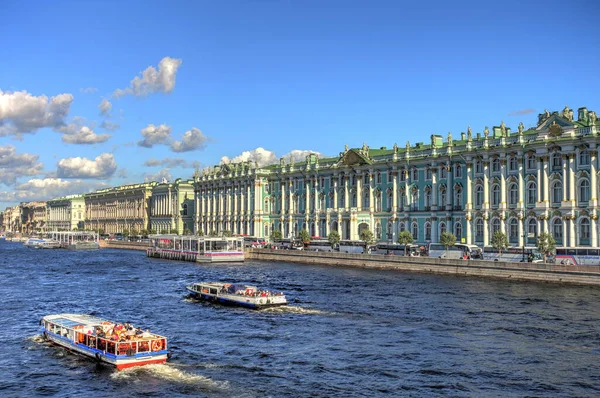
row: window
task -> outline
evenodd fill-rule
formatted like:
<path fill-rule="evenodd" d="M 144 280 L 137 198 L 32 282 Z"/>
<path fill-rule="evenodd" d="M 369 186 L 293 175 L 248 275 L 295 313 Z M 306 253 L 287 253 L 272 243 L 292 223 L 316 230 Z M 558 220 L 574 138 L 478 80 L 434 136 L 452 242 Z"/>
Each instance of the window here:
<path fill-rule="evenodd" d="M 563 234 L 563 225 L 561 220 L 556 218 L 553 222 L 553 236 L 557 243 L 562 242 Z"/>
<path fill-rule="evenodd" d="M 477 160 L 475 163 L 475 173 L 483 173 L 483 165 L 481 160 Z"/>
<path fill-rule="evenodd" d="M 351 207 L 357 207 L 357 197 L 356 193 L 353 193 L 352 196 L 352 203 Z"/>
<path fill-rule="evenodd" d="M 440 235 L 446 232 L 446 225 L 443 221 L 441 224 L 440 222 Z"/>
<path fill-rule="evenodd" d="M 497 218 L 495 218 L 492 222 L 492 236 L 495 232 L 500 231 L 500 220 Z"/>
<path fill-rule="evenodd" d="M 375 232 L 376 238 L 377 240 L 381 240 L 382 236 L 382 230 L 381 223 L 377 223 L 376 225 Z"/>
<path fill-rule="evenodd" d="M 455 206 L 462 206 L 462 188 L 458 188 L 455 192 Z"/>
<path fill-rule="evenodd" d="M 382 179 L 381 177 L 381 173 L 379 172 L 377 172 L 376 177 L 376 182 L 377 184 L 381 184 Z"/>
<path fill-rule="evenodd" d="M 517 219 L 514 218 L 510 220 L 509 235 L 509 239 L 512 241 L 517 241 L 518 239 L 518 223 Z"/>
<path fill-rule="evenodd" d="M 367 173 L 365 173 L 363 177 L 363 182 L 365 185 L 369 184 L 370 175 Z"/>
<path fill-rule="evenodd" d="M 402 232 L 406 230 L 406 227 L 404 223 L 400 223 L 399 229 L 400 227 L 400 232 Z"/>
<path fill-rule="evenodd" d="M 582 166 L 589 166 L 590 162 L 590 156 L 588 151 L 587 150 L 583 150 L 579 152 L 579 165 Z"/>
<path fill-rule="evenodd" d="M 477 206 L 481 206 L 483 202 L 483 188 L 481 185 L 477 185 L 475 189 L 475 195 L 476 193 L 475 201 L 475 205 Z"/>
<path fill-rule="evenodd" d="M 414 181 L 418 181 L 418 169 L 414 168 L 412 171 L 412 180 Z"/>
<path fill-rule="evenodd" d="M 492 190 L 492 205 L 497 206 L 499 205 L 500 201 L 500 186 L 496 184 L 497 185 L 493 185 Z"/>
<path fill-rule="evenodd" d="M 535 219 L 530 219 L 528 223 L 528 235 L 537 238 L 537 223 Z"/>
<path fill-rule="evenodd" d="M 425 196 L 425 207 L 428 208 L 432 205 L 431 204 L 432 195 L 430 190 L 427 190 Z"/>
<path fill-rule="evenodd" d="M 455 225 L 455 234 L 456 238 L 460 240 L 460 239 L 462 236 L 462 224 L 459 222 L 458 221 Z"/>
<path fill-rule="evenodd" d="M 457 178 L 461 178 L 462 176 L 462 166 L 459 164 L 458 163 L 455 167 L 455 177 Z"/>
<path fill-rule="evenodd" d="M 481 219 L 477 219 L 476 224 L 476 240 L 482 240 L 483 238 L 483 220 Z"/>
<path fill-rule="evenodd" d="M 393 195 L 390 191 L 387 195 L 387 206 L 391 211 L 391 209 L 395 204 L 393 202 Z"/>
<path fill-rule="evenodd" d="M 590 224 L 589 219 L 585 218 L 581 220 L 580 225 L 580 239 L 585 240 L 589 240 L 590 236 Z"/>
<path fill-rule="evenodd" d="M 432 170 L 429 168 L 427 168 L 426 171 L 426 180 L 432 180 Z"/>
<path fill-rule="evenodd" d="M 431 225 L 428 221 L 426 224 L 425 222 L 425 240 L 431 240 Z"/>
<path fill-rule="evenodd" d="M 552 195 L 553 203 L 560 203 L 562 200 L 562 183 L 557 181 L 553 183 L 552 188 Z"/>
<path fill-rule="evenodd" d="M 512 171 L 516 171 L 518 168 L 517 159 L 515 156 L 511 156 L 509 162 L 509 170 Z"/>
<path fill-rule="evenodd" d="M 388 171 L 387 175 L 387 179 L 388 183 L 393 183 L 393 180 L 394 176 L 392 171 L 390 171 L 392 170 Z"/>
<path fill-rule="evenodd" d="M 509 187 L 509 205 L 516 205 L 518 200 L 518 186 L 516 183 L 512 183 Z"/>
<path fill-rule="evenodd" d="M 440 173 L 440 177 L 444 179 L 447 178 L 447 170 L 445 166 L 442 166 L 441 169 Z"/>
<path fill-rule="evenodd" d="M 381 212 L 382 210 L 382 193 L 379 191 L 378 190 L 375 200 L 376 200 L 375 207 L 375 211 L 377 212 Z"/>
<path fill-rule="evenodd" d="M 537 197 L 537 186 L 535 182 L 532 182 L 528 184 L 527 189 L 527 204 L 531 205 L 536 203 Z"/>
<path fill-rule="evenodd" d="M 417 223 L 413 223 L 412 226 L 412 231 L 413 239 L 416 241 L 418 238 L 418 227 Z"/>
<path fill-rule="evenodd" d="M 401 170 L 400 173 L 400 181 L 402 182 L 406 181 L 406 172 L 405 170 Z"/>
<path fill-rule="evenodd" d="M 187 216 L 188 214 L 188 206 L 187 204 L 183 204 L 183 209 L 182 214 L 183 216 Z"/>
<path fill-rule="evenodd" d="M 584 179 L 580 181 L 579 190 L 579 202 L 588 202 L 590 198 L 590 188 L 588 179 Z"/>
<path fill-rule="evenodd" d="M 363 197 L 363 208 L 367 208 L 370 207 L 370 197 L 369 192 L 364 192 Z"/>
<path fill-rule="evenodd" d="M 444 206 L 446 205 L 447 197 L 447 193 L 445 188 L 443 186 L 440 192 L 440 206 Z"/>
<path fill-rule="evenodd" d="M 492 159 L 492 172 L 500 172 L 501 167 L 500 166 L 500 160 L 499 158 L 496 158 Z"/>
<path fill-rule="evenodd" d="M 554 153 L 552 156 L 552 167 L 554 170 L 563 168 L 562 167 L 562 158 L 560 153 Z"/>
<path fill-rule="evenodd" d="M 414 192 L 412 195 L 412 210 L 416 211 L 417 209 L 418 211 L 418 192 Z"/>
<path fill-rule="evenodd" d="M 536 162 L 535 155 L 531 154 L 532 155 L 528 155 L 527 160 L 527 168 L 530 169 L 535 169 L 536 167 Z"/>

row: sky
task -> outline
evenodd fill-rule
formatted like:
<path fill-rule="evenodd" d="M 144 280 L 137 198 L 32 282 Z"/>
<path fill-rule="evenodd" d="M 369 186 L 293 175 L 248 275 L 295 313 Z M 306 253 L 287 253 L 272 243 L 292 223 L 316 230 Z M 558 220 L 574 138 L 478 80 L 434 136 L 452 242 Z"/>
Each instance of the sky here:
<path fill-rule="evenodd" d="M 470 126 L 475 134 L 504 121 L 514 131 L 521 120 L 526 127 L 535 127 L 538 112 L 584 107 L 599 112 L 600 4 L 595 1 L 386 1 L 289 0 L 203 1 L 39 1 L 0 1 L 0 210 L 22 202 L 43 200 L 125 184 L 191 178 L 195 170 L 231 161 L 252 160 L 262 165 L 277 162 L 281 156 L 302 161 L 310 151 L 325 156 L 338 156 L 345 146 L 360 147 L 364 142 L 372 148 L 430 141 L 431 134 L 458 136 Z"/>

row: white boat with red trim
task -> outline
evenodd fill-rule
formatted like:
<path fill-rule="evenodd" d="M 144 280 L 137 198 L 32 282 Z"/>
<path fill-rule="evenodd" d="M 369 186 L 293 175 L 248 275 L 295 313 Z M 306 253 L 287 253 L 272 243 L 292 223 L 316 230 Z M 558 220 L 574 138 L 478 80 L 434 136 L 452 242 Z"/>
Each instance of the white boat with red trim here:
<path fill-rule="evenodd" d="M 284 294 L 280 292 L 275 292 L 259 289 L 255 286 L 240 283 L 236 284 L 220 282 L 199 282 L 186 287 L 193 297 L 203 300 L 218 302 L 225 304 L 241 306 L 256 309 L 287 305 L 288 303 Z"/>
<path fill-rule="evenodd" d="M 120 324 L 86 314 L 58 314 L 44 316 L 41 321 L 42 333 L 47 340 L 80 354 L 93 358 L 100 362 L 115 366 L 118 370 L 141 365 L 165 363 L 170 354 L 167 349 L 167 341 L 166 337 L 154 334 L 134 327 L 127 323 Z"/>

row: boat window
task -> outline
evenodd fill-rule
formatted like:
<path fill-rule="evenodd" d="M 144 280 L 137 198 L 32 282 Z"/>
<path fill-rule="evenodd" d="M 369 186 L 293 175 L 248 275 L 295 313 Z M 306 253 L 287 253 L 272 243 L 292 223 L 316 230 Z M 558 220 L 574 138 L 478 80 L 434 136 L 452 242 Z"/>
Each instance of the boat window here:
<path fill-rule="evenodd" d="M 587 249 L 587 255 L 594 256 L 598 256 L 600 252 L 598 249 Z"/>
<path fill-rule="evenodd" d="M 217 289 L 215 288 L 210 288 L 210 294 L 217 294 Z"/>
<path fill-rule="evenodd" d="M 577 255 L 577 250 L 575 249 L 567 249 L 567 254 L 570 255 Z"/>

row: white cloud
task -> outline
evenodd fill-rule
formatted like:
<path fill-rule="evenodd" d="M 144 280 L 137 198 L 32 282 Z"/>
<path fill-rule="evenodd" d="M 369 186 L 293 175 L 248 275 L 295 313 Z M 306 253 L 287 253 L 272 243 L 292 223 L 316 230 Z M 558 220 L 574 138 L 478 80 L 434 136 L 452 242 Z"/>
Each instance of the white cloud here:
<path fill-rule="evenodd" d="M 171 158 L 167 157 L 167 158 L 160 160 L 151 158 L 144 162 L 143 166 L 150 167 L 162 166 L 170 168 L 200 168 L 201 164 L 197 161 L 189 162 L 182 158 Z"/>
<path fill-rule="evenodd" d="M 101 123 L 100 128 L 110 131 L 114 131 L 120 128 L 120 126 L 118 123 L 114 123 L 110 121 L 106 120 Z"/>
<path fill-rule="evenodd" d="M 0 183 L 7 185 L 15 184 L 18 178 L 24 176 L 31 176 L 41 174 L 43 171 L 43 164 L 38 161 L 40 155 L 34 155 L 26 153 L 21 154 L 17 154 L 15 146 L 9 145 L 4 146 L 0 146 Z"/>
<path fill-rule="evenodd" d="M 199 149 L 203 149 L 206 147 L 206 143 L 210 141 L 210 138 L 203 135 L 200 129 L 193 128 L 185 132 L 181 141 L 176 141 L 172 142 L 171 147 L 172 151 L 177 152 L 186 152 L 195 150 Z"/>
<path fill-rule="evenodd" d="M 253 150 L 241 152 L 243 153 L 231 159 L 225 155 L 221 159 L 221 163 L 228 163 L 230 162 L 235 163 L 248 161 L 257 162 L 258 166 L 260 167 L 278 163 L 279 157 L 272 151 L 267 150 L 261 147 L 259 147 Z M 302 162 L 306 161 L 306 156 L 312 153 L 323 156 L 321 153 L 310 150 L 301 150 L 295 149 L 282 156 L 288 164 L 291 155 L 294 162 Z"/>
<path fill-rule="evenodd" d="M 103 99 L 99 105 L 98 107 L 100 111 L 100 115 L 103 116 L 110 116 L 110 113 L 112 106 L 111 102 L 106 99 Z"/>
<path fill-rule="evenodd" d="M 85 88 L 80 88 L 80 92 L 86 94 L 92 94 L 98 91 L 98 89 L 94 87 L 89 87 Z"/>
<path fill-rule="evenodd" d="M 170 140 L 171 131 L 171 127 L 164 124 L 157 126 L 150 124 L 141 130 L 141 133 L 144 138 L 143 140 L 138 142 L 138 146 L 149 148 L 152 148 L 153 145 L 160 144 L 167 144 Z"/>
<path fill-rule="evenodd" d="M 147 182 L 154 181 L 161 182 L 163 178 L 167 180 L 168 181 L 172 181 L 173 179 L 169 169 L 165 168 L 154 174 L 150 173 L 148 173 L 144 174 L 144 181 Z"/>
<path fill-rule="evenodd" d="M 107 178 L 113 175 L 117 169 L 117 165 L 112 154 L 108 153 L 104 153 L 92 160 L 79 157 L 61 159 L 58 164 L 57 171 L 57 176 L 60 178 L 93 178 L 100 179 Z"/>
<path fill-rule="evenodd" d="M 56 129 L 65 124 L 65 119 L 70 111 L 70 107 L 74 97 L 71 94 L 65 93 L 49 98 L 45 95 L 37 96 L 33 96 L 25 91 L 17 92 L 4 92 L 0 89 L 0 136 L 17 135 L 24 133 L 33 133 L 42 128 L 48 127 Z"/>
<path fill-rule="evenodd" d="M 111 134 L 97 134 L 87 126 L 83 126 L 77 131 L 73 133 L 63 134 L 62 139 L 63 142 L 73 144 L 92 144 L 101 143 L 106 141 L 111 138 Z"/>
<path fill-rule="evenodd" d="M 130 87 L 123 89 L 117 89 L 113 95 L 117 98 L 127 95 L 142 96 L 158 92 L 169 93 L 173 90 L 176 80 L 176 73 L 183 60 L 169 57 L 165 57 L 158 63 L 158 70 L 151 66 L 147 68 L 141 73 L 141 77 L 137 75 L 130 83 Z"/>
<path fill-rule="evenodd" d="M 32 179 L 24 183 L 19 185 L 12 191 L 0 191 L 0 202 L 13 202 L 47 200 L 67 195 L 85 193 L 109 186 L 107 183 L 99 182 L 88 182 L 81 180 L 64 180 L 56 178 L 46 178 L 44 179 Z"/>

